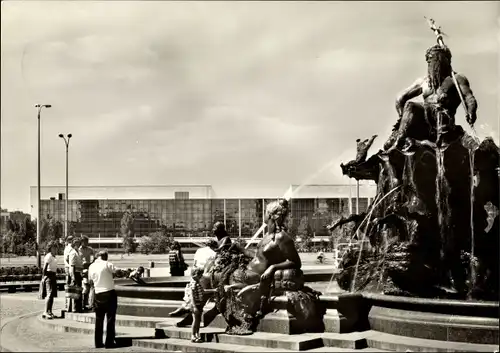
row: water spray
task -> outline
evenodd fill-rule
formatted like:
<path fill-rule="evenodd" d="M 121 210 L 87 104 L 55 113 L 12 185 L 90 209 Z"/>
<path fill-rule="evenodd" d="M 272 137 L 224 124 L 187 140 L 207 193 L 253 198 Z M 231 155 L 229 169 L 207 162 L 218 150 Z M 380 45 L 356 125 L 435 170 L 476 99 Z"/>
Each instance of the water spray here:
<path fill-rule="evenodd" d="M 294 194 L 295 194 L 299 191 L 313 179 L 320 174 L 333 165 L 337 161 L 337 157 L 332 159 L 316 172 L 305 179 L 295 190 L 287 191 L 282 198 L 289 202 L 292 198 Z M 245 249 L 247 249 L 252 243 L 265 229 L 267 225 L 266 223 L 263 223 L 261 227 L 255 233 L 247 244 L 246 243 Z"/>
<path fill-rule="evenodd" d="M 466 115 L 466 119 L 471 128 L 472 134 L 472 141 L 464 141 L 468 144 L 470 171 L 470 217 L 471 239 L 471 263 L 470 267 L 471 275 L 471 279 L 475 279 L 475 269 L 473 265 L 475 243 L 474 226 L 473 222 L 474 214 L 473 205 L 474 207 L 474 153 L 480 142 L 476 131 L 472 122 L 469 121 L 470 116 L 461 90 L 453 70 L 451 70 L 451 76 L 457 91 Z M 430 28 L 434 33 L 436 35 L 438 44 L 444 48 L 446 47 L 443 40 L 443 33 L 440 26 L 438 27 L 433 19 L 429 18 L 429 19 L 424 16 L 428 23 Z M 438 172 L 440 168 L 444 168 L 443 163 L 443 152 L 439 148 L 437 159 L 438 157 Z M 440 119 L 438 116 L 438 137 L 442 128 Z M 442 211 L 440 205 L 438 204 L 438 209 L 441 215 Z M 438 198 L 439 186 L 435 197 Z M 442 171 L 442 177 L 444 180 L 444 171 Z M 443 227 L 441 224 L 442 220 L 440 218 L 440 226 Z"/>
<path fill-rule="evenodd" d="M 379 200 L 378 199 L 379 194 L 376 197 L 368 214 L 367 215 L 360 224 L 354 233 L 355 235 L 364 224 L 366 222 L 371 220 L 371 216 L 373 212 L 383 200 L 395 191 L 401 187 L 401 185 L 395 187 L 386 194 Z M 366 233 L 368 229 L 368 225 L 369 223 L 368 222 L 364 233 L 360 242 L 360 250 L 353 278 L 353 282 L 352 289 L 354 286 L 355 280 L 357 273 L 357 269 L 359 265 L 360 260 L 362 251 L 361 247 L 364 240 L 366 236 Z M 332 281 L 335 274 L 331 277 L 330 283 Z M 329 285 L 327 289 L 327 291 L 330 285 L 329 283 Z"/>

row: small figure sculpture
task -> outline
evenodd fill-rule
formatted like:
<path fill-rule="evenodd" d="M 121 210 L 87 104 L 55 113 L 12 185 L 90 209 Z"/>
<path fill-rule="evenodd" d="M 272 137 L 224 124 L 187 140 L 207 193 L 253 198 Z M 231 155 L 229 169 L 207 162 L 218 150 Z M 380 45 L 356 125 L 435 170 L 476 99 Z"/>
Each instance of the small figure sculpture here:
<path fill-rule="evenodd" d="M 366 163 L 367 154 L 375 139 L 378 135 L 373 135 L 370 139 L 366 139 L 362 142 L 360 138 L 356 140 L 357 146 L 357 151 L 356 158 L 352 160 L 345 164 L 340 164 L 344 175 L 348 175 L 349 177 L 353 177 L 357 180 L 364 179 L 369 179 L 373 180 L 375 176 L 372 176 L 370 163 Z"/>
<path fill-rule="evenodd" d="M 357 163 L 361 163 L 366 161 L 367 153 L 374 141 L 377 136 L 378 135 L 373 135 L 370 139 L 366 139 L 362 142 L 360 138 L 356 140 L 357 146 L 357 153 L 355 161 Z"/>
<path fill-rule="evenodd" d="M 455 124 L 455 114 L 458 107 L 461 103 L 461 99 L 454 82 L 452 75 L 451 59 L 452 55 L 449 49 L 440 45 L 435 45 L 427 50 L 425 57 L 428 64 L 428 76 L 418 79 L 401 93 L 396 100 L 396 109 L 400 118 L 394 126 L 392 134 L 383 147 L 387 151 L 401 148 L 407 137 L 419 140 L 428 140 L 440 142 L 444 135 L 453 131 Z M 467 106 L 467 120 L 472 126 L 476 120 L 477 103 L 466 77 L 460 74 L 454 74 Z M 424 103 L 418 103 L 409 100 L 423 95 Z"/>

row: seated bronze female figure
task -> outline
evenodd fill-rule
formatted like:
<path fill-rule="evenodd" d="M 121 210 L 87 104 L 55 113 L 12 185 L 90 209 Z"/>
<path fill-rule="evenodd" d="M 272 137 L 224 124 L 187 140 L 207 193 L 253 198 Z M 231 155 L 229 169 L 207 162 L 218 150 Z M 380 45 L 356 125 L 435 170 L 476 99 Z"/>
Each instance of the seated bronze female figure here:
<path fill-rule="evenodd" d="M 319 294 L 304 286 L 304 280 L 301 268 L 301 261 L 292 238 L 286 232 L 286 225 L 289 211 L 288 200 L 279 200 L 269 204 L 266 209 L 268 231 L 259 243 L 255 252 L 243 249 L 234 243 L 228 248 L 219 251 L 209 273 L 211 288 L 217 288 L 217 293 L 215 301 L 217 310 L 224 316 L 228 325 L 227 332 L 235 334 L 248 334 L 254 331 L 259 321 L 268 312 L 269 295 L 277 295 L 286 294 L 293 307 L 298 306 L 299 315 L 311 316 L 317 315 L 314 309 L 314 302 Z M 312 306 L 310 310 L 304 310 L 304 300 L 310 302 Z M 302 295 L 296 295 L 300 291 Z"/>

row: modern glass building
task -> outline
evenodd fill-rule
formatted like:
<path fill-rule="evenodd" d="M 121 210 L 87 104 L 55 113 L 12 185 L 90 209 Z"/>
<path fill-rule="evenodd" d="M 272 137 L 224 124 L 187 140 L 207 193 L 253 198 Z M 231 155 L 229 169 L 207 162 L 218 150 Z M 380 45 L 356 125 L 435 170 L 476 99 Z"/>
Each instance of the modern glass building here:
<path fill-rule="evenodd" d="M 200 186 L 161 186 L 69 187 L 68 220 L 76 234 L 83 234 L 91 238 L 91 243 L 121 244 L 120 234 L 121 224 L 125 212 L 129 211 L 133 214 L 134 236 L 139 237 L 163 229 L 170 233 L 175 237 L 208 237 L 215 221 L 223 221 L 231 236 L 251 237 L 263 223 L 266 204 L 276 199 L 276 195 L 261 195 L 250 197 L 243 195 L 239 198 L 216 194 L 210 185 Z M 362 184 L 359 189 L 359 199 L 354 185 L 291 185 L 284 195 L 291 197 L 291 223 L 298 228 L 301 222 L 307 222 L 315 236 L 327 236 L 326 225 L 343 215 L 365 211 L 375 194 L 376 188 L 375 184 Z M 42 187 L 41 216 L 46 219 L 54 219 L 65 222 L 65 187 Z M 37 188 L 31 187 L 31 204 L 36 206 Z M 33 207 L 33 216 L 37 215 L 37 208 Z"/>

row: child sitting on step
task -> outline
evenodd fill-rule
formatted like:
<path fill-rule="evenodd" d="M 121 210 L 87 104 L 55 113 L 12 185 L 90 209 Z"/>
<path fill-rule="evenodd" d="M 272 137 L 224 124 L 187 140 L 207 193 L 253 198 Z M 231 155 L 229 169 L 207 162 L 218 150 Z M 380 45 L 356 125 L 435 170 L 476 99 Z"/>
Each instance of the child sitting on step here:
<path fill-rule="evenodd" d="M 199 343 L 203 342 L 199 332 L 200 328 L 201 319 L 203 312 L 204 296 L 204 292 L 203 288 L 200 283 L 200 280 L 204 272 L 202 268 L 193 267 L 191 271 L 191 280 L 187 286 L 186 291 L 188 295 L 188 301 L 190 304 L 193 317 L 192 332 L 192 336 L 191 341 L 195 343 Z"/>

